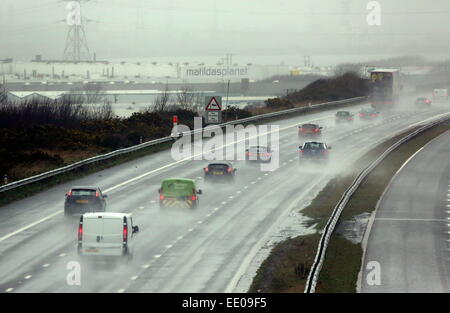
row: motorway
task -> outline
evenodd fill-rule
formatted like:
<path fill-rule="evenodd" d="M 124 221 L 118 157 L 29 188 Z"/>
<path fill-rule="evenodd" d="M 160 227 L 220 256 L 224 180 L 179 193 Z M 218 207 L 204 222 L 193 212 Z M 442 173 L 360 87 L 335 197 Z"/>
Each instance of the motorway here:
<path fill-rule="evenodd" d="M 296 209 L 296 203 L 318 189 L 320 184 L 351 164 L 353 160 L 371 148 L 378 142 L 404 130 L 434 118 L 450 111 L 448 105 L 415 112 L 410 110 L 382 114 L 378 121 L 370 122 L 355 121 L 352 125 L 334 125 L 335 110 L 313 113 L 269 123 L 279 126 L 279 168 L 270 172 L 264 172 L 256 165 L 248 165 L 243 161 L 235 161 L 237 179 L 235 185 L 205 184 L 202 178 L 202 168 L 209 162 L 191 160 L 173 161 L 170 151 L 162 151 L 52 188 L 46 191 L 0 208 L 0 292 L 228 292 L 233 291 L 260 241 L 284 215 Z M 76 221 L 64 219 L 62 212 L 65 193 L 71 185 L 99 185 L 108 196 L 108 210 L 116 212 L 133 212 L 134 222 L 141 228 L 135 239 L 135 256 L 129 264 L 114 267 L 82 266 L 80 286 L 69 286 L 66 281 L 68 262 L 78 260 L 76 252 Z M 200 207 L 192 211 L 163 211 L 159 209 L 157 192 L 161 180 L 170 177 L 184 177 L 196 179 L 203 194 L 200 199 Z M 300 166 L 298 160 L 298 146 L 303 142 L 297 138 L 297 125 L 309 121 L 315 121 L 324 127 L 323 140 L 333 147 L 330 164 L 326 167 Z M 355 106 L 348 110 L 356 111 L 362 106 Z"/>
<path fill-rule="evenodd" d="M 385 292 L 393 293 L 404 292 L 449 293 L 450 224 L 450 131 L 444 134 L 432 141 L 411 158 L 395 176 L 386 190 L 381 200 L 372 225 L 368 239 L 363 267 L 361 286 L 361 291 L 366 293 Z M 369 279 L 370 284 L 366 279 L 368 275 L 373 278 L 373 268 L 366 269 L 367 264 L 373 260 L 379 263 L 381 281 Z"/>

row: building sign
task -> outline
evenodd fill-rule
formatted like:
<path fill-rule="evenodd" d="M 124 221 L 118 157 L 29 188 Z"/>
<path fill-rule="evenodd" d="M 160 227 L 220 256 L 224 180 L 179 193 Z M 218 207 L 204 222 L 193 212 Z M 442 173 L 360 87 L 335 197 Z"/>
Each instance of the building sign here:
<path fill-rule="evenodd" d="M 208 77 L 212 78 L 229 77 L 243 78 L 249 76 L 249 69 L 246 67 L 241 67 L 237 66 L 235 67 L 229 66 L 225 67 L 219 66 L 216 67 L 212 66 L 204 66 L 202 67 L 190 67 L 184 68 L 183 73 L 186 78 L 201 78 Z"/>

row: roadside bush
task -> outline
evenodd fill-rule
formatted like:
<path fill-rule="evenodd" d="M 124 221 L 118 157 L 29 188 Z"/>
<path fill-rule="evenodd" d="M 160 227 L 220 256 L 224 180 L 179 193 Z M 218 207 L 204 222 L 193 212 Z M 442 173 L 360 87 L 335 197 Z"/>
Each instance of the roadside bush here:
<path fill-rule="evenodd" d="M 311 101 L 334 101 L 363 96 L 367 96 L 369 93 L 369 81 L 360 77 L 355 73 L 349 72 L 337 77 L 328 79 L 320 79 L 310 84 L 300 91 L 289 94 L 286 98 L 289 101 L 296 103 Z"/>

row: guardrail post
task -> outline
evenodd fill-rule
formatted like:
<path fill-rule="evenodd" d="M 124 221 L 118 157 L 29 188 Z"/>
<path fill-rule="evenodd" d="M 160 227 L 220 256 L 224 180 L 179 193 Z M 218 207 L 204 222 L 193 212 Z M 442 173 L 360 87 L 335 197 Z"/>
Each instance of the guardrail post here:
<path fill-rule="evenodd" d="M 144 137 L 140 136 L 140 139 L 139 143 L 142 144 L 143 142 L 143 138 Z"/>
<path fill-rule="evenodd" d="M 4 185 L 7 185 L 8 183 L 8 177 L 6 173 L 4 176 Z"/>

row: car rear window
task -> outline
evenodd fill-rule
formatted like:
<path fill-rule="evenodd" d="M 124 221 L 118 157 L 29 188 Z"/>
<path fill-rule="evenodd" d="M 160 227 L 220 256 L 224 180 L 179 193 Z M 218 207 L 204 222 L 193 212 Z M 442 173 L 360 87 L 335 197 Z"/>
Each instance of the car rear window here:
<path fill-rule="evenodd" d="M 337 115 L 340 116 L 347 116 L 351 114 L 348 112 L 337 112 Z"/>
<path fill-rule="evenodd" d="M 306 143 L 305 145 L 305 149 L 324 149 L 324 145 L 321 143 Z"/>
<path fill-rule="evenodd" d="M 96 196 L 96 190 L 88 189 L 72 189 L 72 195 L 75 196 Z"/>
<path fill-rule="evenodd" d="M 207 167 L 211 170 L 226 170 L 230 167 L 226 164 L 211 164 Z"/>
<path fill-rule="evenodd" d="M 302 125 L 302 128 L 311 128 L 312 129 L 317 128 L 317 125 L 311 124 L 306 124 Z"/>
<path fill-rule="evenodd" d="M 193 193 L 195 189 L 195 185 L 194 183 L 190 181 L 175 180 L 172 180 L 168 181 L 164 181 L 162 185 L 162 191 L 164 195 L 171 196 L 184 196 L 193 194 Z"/>

